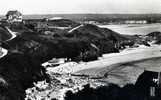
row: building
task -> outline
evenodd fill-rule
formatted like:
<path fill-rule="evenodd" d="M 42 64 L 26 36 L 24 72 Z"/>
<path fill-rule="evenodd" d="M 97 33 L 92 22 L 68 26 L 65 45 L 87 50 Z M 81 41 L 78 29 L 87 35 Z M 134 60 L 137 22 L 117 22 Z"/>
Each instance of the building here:
<path fill-rule="evenodd" d="M 126 19 L 125 24 L 147 24 L 147 21 L 145 20 L 127 20 Z"/>
<path fill-rule="evenodd" d="M 136 87 L 137 85 L 140 89 L 141 87 L 143 91 L 144 90 L 147 96 L 150 97 L 157 97 L 161 96 L 161 76 L 160 72 L 161 73 L 160 69 L 158 70 L 152 68 L 148 69 L 150 68 L 144 70 L 144 71 L 139 77 L 136 83 Z"/>
<path fill-rule="evenodd" d="M 6 20 L 11 23 L 14 22 L 22 22 L 22 15 L 19 11 L 15 10 L 16 11 L 8 11 L 6 15 Z"/>
<path fill-rule="evenodd" d="M 42 66 L 47 67 L 54 67 L 58 66 L 62 64 L 66 64 L 65 63 L 67 60 L 67 58 L 53 58 L 53 59 L 48 61 L 48 62 L 43 63 Z"/>

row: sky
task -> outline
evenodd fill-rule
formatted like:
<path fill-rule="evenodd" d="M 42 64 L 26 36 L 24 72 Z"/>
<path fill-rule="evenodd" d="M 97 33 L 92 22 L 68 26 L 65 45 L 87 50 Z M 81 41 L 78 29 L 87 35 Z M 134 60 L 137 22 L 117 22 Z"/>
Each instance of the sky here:
<path fill-rule="evenodd" d="M 0 13 L 1 15 L 5 15 L 6 14 L 8 10 L 18 10 L 24 14 L 65 14 L 63 13 L 68 14 L 79 13 L 98 14 L 102 13 L 103 14 L 118 14 L 116 13 L 123 14 L 129 14 L 152 13 L 161 13 L 161 0 L 0 0 Z"/>

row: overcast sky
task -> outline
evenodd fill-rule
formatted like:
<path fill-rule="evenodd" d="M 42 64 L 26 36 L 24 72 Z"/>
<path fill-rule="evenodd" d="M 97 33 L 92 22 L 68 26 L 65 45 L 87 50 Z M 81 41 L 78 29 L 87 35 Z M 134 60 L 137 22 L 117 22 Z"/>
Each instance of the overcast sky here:
<path fill-rule="evenodd" d="M 9 10 L 17 10 L 21 11 L 24 14 L 47 14 L 66 13 L 161 13 L 161 0 L 0 0 L 0 14 L 7 14 L 5 13 Z"/>

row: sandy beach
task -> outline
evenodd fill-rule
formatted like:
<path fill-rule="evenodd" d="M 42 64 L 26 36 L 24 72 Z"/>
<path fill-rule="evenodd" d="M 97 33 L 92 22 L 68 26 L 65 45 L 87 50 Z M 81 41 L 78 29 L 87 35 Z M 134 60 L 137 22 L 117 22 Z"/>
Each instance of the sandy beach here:
<path fill-rule="evenodd" d="M 147 59 L 159 57 L 161 57 L 161 46 L 157 45 L 159 46 L 155 45 L 157 46 L 147 47 L 142 47 L 136 48 L 129 50 L 125 50 L 119 53 L 108 54 L 104 54 L 99 60 L 95 61 L 79 63 L 80 64 L 74 64 L 74 66 L 71 62 L 69 63 L 63 64 L 57 67 L 53 68 L 49 68 L 46 70 L 54 71 L 56 73 L 76 73 L 88 75 L 97 74 L 94 72 L 88 70 L 94 69 L 98 69 L 106 67 L 111 68 L 109 67 L 108 66 L 120 63 L 124 63 L 136 61 Z"/>

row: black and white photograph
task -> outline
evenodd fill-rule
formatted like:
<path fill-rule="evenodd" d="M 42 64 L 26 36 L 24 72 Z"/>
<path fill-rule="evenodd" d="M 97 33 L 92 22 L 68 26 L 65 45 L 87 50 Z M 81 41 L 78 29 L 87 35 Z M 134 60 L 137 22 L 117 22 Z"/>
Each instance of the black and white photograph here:
<path fill-rule="evenodd" d="M 0 3 L 0 100 L 161 100 L 161 0 L 1 0 Z"/>

